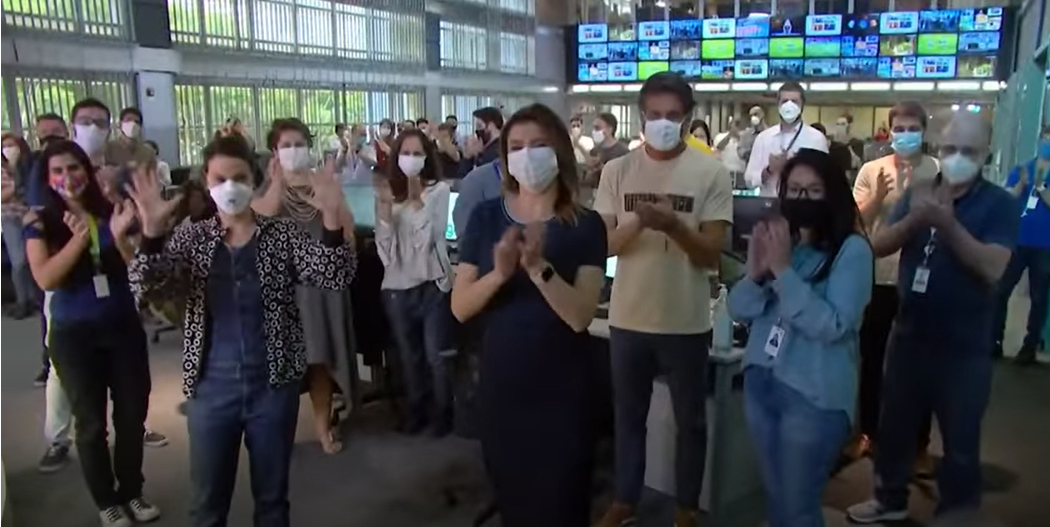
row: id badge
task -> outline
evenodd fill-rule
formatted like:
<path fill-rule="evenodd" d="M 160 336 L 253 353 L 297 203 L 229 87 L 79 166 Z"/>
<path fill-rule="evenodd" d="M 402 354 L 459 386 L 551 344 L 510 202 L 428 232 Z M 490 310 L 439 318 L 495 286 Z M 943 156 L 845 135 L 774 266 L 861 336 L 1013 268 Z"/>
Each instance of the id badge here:
<path fill-rule="evenodd" d="M 774 325 L 771 329 L 766 341 L 764 349 L 765 353 L 772 358 L 776 358 L 783 344 L 786 331 L 778 325 Z"/>
<path fill-rule="evenodd" d="M 912 286 L 912 291 L 918 293 L 924 293 L 926 292 L 930 275 L 930 271 L 928 267 L 920 266 L 916 270 Z"/>
<path fill-rule="evenodd" d="M 1033 195 L 1028 198 L 1026 206 L 1026 210 L 1033 210 L 1037 208 L 1040 198 Z"/>
<path fill-rule="evenodd" d="M 97 298 L 105 298 L 110 296 L 110 292 L 107 275 L 100 274 L 93 277 L 93 282 L 95 293 Z"/>

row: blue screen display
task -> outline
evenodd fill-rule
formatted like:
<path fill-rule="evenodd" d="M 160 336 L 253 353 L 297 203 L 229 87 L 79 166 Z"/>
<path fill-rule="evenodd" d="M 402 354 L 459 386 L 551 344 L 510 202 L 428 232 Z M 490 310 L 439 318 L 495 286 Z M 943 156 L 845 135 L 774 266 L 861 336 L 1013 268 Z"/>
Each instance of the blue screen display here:
<path fill-rule="evenodd" d="M 879 50 L 879 35 L 860 35 L 856 36 L 850 35 L 841 37 L 841 48 L 842 56 L 847 57 L 873 57 L 878 56 Z"/>
<path fill-rule="evenodd" d="M 766 57 L 769 53 L 769 38 L 751 38 L 749 39 L 738 39 L 736 42 L 735 52 L 737 57 L 749 58 L 750 57 Z"/>
<path fill-rule="evenodd" d="M 691 40 L 701 38 L 701 27 L 702 25 L 700 20 L 674 20 L 670 22 L 670 38 L 673 40 Z"/>
<path fill-rule="evenodd" d="M 669 39 L 670 33 L 669 21 L 651 21 L 647 22 L 638 22 L 638 33 L 637 38 L 641 41 L 652 41 L 665 40 Z"/>
<path fill-rule="evenodd" d="M 979 53 L 999 50 L 1001 35 L 999 32 L 975 32 L 973 33 L 963 33 L 959 34 L 958 51 L 961 53 Z"/>
<path fill-rule="evenodd" d="M 955 32 L 959 30 L 960 11 L 956 10 L 925 10 L 920 12 L 919 27 L 919 32 L 928 33 L 940 33 Z"/>
<path fill-rule="evenodd" d="M 638 57 L 638 42 L 610 42 L 608 45 L 608 52 L 609 62 L 635 61 Z"/>

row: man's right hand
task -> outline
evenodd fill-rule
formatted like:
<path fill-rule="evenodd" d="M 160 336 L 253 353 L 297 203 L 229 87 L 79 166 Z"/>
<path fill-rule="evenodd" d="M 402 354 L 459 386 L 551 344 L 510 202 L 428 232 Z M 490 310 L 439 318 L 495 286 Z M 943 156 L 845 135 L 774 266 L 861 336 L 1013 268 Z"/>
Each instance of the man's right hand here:
<path fill-rule="evenodd" d="M 875 198 L 881 203 L 886 198 L 890 191 L 892 181 L 890 177 L 883 168 L 880 168 L 875 180 L 875 186 L 874 190 Z"/>
<path fill-rule="evenodd" d="M 781 151 L 780 153 L 770 154 L 768 161 L 768 167 L 767 171 L 768 177 L 779 177 L 787 161 L 787 154 Z"/>

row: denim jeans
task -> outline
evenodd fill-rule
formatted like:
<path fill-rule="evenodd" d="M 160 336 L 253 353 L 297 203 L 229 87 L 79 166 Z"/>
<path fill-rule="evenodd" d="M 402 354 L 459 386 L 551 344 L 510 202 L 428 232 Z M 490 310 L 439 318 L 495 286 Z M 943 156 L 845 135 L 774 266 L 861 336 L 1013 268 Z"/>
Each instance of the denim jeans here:
<path fill-rule="evenodd" d="M 194 489 L 190 514 L 192 527 L 225 527 L 237 476 L 237 469 L 242 437 L 248 452 L 251 487 L 255 508 L 253 526 L 258 527 L 288 527 L 290 523 L 288 494 L 290 464 L 299 406 L 299 385 L 295 383 L 276 388 L 267 385 L 265 370 L 246 371 L 237 364 L 222 365 L 210 360 L 205 375 L 187 406 L 187 418 L 190 447 L 191 481 Z"/>
<path fill-rule="evenodd" d="M 938 473 L 939 512 L 978 507 L 981 500 L 980 444 L 982 419 L 989 400 L 993 361 L 985 343 L 973 343 L 969 348 L 947 347 L 941 338 L 899 335 L 895 328 L 890 338 L 883 383 L 883 407 L 878 446 L 875 458 L 876 498 L 890 509 L 906 509 L 908 504 L 908 488 L 916 455 L 916 435 L 930 411 L 936 419 L 943 439 L 945 455 Z"/>
<path fill-rule="evenodd" d="M 646 452 L 647 422 L 654 380 L 659 375 L 665 376 L 671 396 L 677 430 L 676 445 L 676 490 L 678 507 L 689 510 L 697 510 L 705 468 L 707 444 L 706 403 L 707 358 L 712 334 L 653 334 L 633 331 L 612 327 L 610 337 L 610 346 L 615 422 L 615 496 L 617 501 L 632 505 L 638 502 L 644 481 Z"/>
<path fill-rule="evenodd" d="M 442 426 L 450 424 L 452 412 L 452 388 L 446 361 L 453 353 L 451 331 L 453 322 L 450 307 L 450 295 L 442 291 L 431 281 L 407 290 L 382 290 L 382 297 L 402 364 L 410 425 L 414 426 L 429 422 Z"/>
<path fill-rule="evenodd" d="M 7 250 L 11 265 L 12 280 L 16 295 L 16 301 L 20 304 L 25 305 L 37 300 L 37 288 L 28 263 L 25 250 L 25 241 L 22 231 L 22 221 L 20 217 L 3 216 L 2 221 L 2 238 Z"/>
<path fill-rule="evenodd" d="M 821 497 L 842 447 L 850 433 L 850 422 L 846 411 L 818 408 L 800 393 L 777 379 L 770 368 L 751 366 L 745 370 L 744 394 L 746 422 L 757 452 L 767 498 L 767 507 L 770 527 L 821 527 L 825 525 L 822 512 Z"/>
<path fill-rule="evenodd" d="M 1028 270 L 1030 306 L 1023 346 L 1034 350 L 1039 344 L 1042 337 L 1043 327 L 1047 320 L 1050 297 L 1050 250 L 1030 247 L 1017 246 L 999 283 L 995 327 L 995 344 L 1001 344 L 1004 337 L 1009 300 L 1024 271 Z"/>

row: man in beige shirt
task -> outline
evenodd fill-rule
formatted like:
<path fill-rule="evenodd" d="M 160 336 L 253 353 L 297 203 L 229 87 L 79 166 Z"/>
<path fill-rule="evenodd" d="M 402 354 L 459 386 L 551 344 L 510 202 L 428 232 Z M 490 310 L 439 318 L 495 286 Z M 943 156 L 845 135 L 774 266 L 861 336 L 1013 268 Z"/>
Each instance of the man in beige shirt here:
<path fill-rule="evenodd" d="M 683 144 L 683 126 L 687 126 L 695 104 L 691 88 L 677 73 L 656 73 L 645 82 L 640 93 L 640 105 L 644 121 L 645 145 L 607 163 L 602 173 L 594 206 L 606 222 L 610 255 L 618 256 L 610 309 L 610 349 L 613 373 L 616 449 L 616 478 L 615 501 L 597 526 L 617 527 L 633 519 L 645 474 L 646 425 L 654 377 L 663 374 L 668 382 L 677 425 L 676 468 L 677 508 L 674 527 L 695 527 L 706 453 L 705 397 L 707 355 L 711 337 L 709 269 L 717 268 L 726 231 L 732 219 L 732 188 L 728 171 L 718 159 Z"/>
<path fill-rule="evenodd" d="M 874 237 L 885 225 L 886 218 L 911 182 L 934 179 L 939 171 L 938 160 L 922 153 L 923 138 L 927 125 L 927 113 L 917 102 L 901 102 L 891 109 L 889 116 L 894 153 L 866 163 L 861 167 L 854 185 L 854 196 L 870 236 Z M 858 420 L 859 433 L 850 449 L 850 454 L 857 458 L 871 450 L 871 441 L 876 435 L 880 409 L 883 364 L 888 336 L 898 308 L 897 280 L 899 260 L 899 252 L 879 259 L 875 263 L 875 285 L 860 333 L 861 373 Z M 928 471 L 928 457 L 920 456 L 919 471 Z M 929 423 L 922 434 L 921 447 L 928 443 L 929 428 Z"/>
<path fill-rule="evenodd" d="M 142 124 L 143 120 L 141 112 L 136 107 L 129 107 L 122 110 L 119 117 L 119 130 L 118 137 L 108 142 L 105 151 L 105 164 L 123 168 L 133 162 L 137 164 L 147 163 L 156 158 L 153 150 L 142 141 Z"/>

